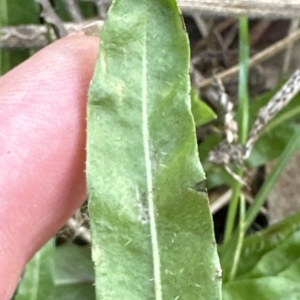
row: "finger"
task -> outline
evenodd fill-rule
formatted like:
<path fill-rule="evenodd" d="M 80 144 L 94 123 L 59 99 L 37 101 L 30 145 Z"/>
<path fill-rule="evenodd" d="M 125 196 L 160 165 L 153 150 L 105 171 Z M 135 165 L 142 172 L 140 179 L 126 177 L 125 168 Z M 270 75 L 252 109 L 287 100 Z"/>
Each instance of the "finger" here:
<path fill-rule="evenodd" d="M 24 265 L 37 249 L 42 245 L 62 226 L 75 210 L 86 198 L 86 190 L 84 169 L 85 163 L 86 94 L 95 63 L 98 46 L 98 39 L 84 36 L 70 36 L 54 43 L 40 51 L 28 60 L 4 76 L 0 80 L 0 198 L 1 202 L 0 215 L 1 242 L 0 251 L 0 299 L 9 299 L 14 289 Z"/>

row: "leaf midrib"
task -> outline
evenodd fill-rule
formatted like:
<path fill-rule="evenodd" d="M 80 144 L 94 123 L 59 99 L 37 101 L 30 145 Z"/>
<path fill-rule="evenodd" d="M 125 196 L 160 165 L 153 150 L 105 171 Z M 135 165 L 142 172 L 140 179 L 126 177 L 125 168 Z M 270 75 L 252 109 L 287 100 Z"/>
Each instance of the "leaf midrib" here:
<path fill-rule="evenodd" d="M 162 300 L 162 290 L 160 268 L 160 256 L 158 244 L 158 239 L 156 225 L 155 208 L 154 204 L 153 185 L 152 167 L 151 154 L 149 139 L 149 135 L 147 98 L 148 94 L 147 65 L 147 16 L 146 14 L 144 25 L 143 45 L 142 66 L 142 122 L 143 144 L 145 163 L 146 170 L 147 190 L 147 194 L 149 213 L 150 229 L 152 249 L 153 261 L 154 280 L 155 292 L 155 300 Z M 144 4 L 147 6 L 147 3 Z M 147 15 L 147 8 L 146 13 Z"/>

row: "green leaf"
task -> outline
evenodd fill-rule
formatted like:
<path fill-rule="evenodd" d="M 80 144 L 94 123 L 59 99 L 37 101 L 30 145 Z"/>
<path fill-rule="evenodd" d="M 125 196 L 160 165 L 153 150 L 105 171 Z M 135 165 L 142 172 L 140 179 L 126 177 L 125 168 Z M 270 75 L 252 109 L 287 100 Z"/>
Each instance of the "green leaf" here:
<path fill-rule="evenodd" d="M 191 93 L 191 108 L 194 120 L 196 126 L 200 126 L 205 124 L 217 118 L 217 116 L 214 112 L 206 103 L 199 99 L 198 92 L 198 90 L 192 88 Z"/>
<path fill-rule="evenodd" d="M 94 300 L 96 299 L 95 292 L 95 288 L 92 284 L 82 283 L 78 283 L 75 285 L 71 284 L 67 284 L 56 286 L 55 287 L 51 296 L 48 300 Z"/>
<path fill-rule="evenodd" d="M 279 244 L 276 248 L 273 249 L 267 253 L 257 262 L 255 266 L 245 277 L 248 278 L 253 278 L 270 276 L 275 275 L 283 271 L 290 266 L 299 258 L 300 248 L 300 232 L 295 232 L 289 237 L 285 239 L 284 243 Z"/>
<path fill-rule="evenodd" d="M 298 283 L 300 282 L 300 258 L 299 258 L 295 260 L 294 259 L 293 264 L 292 264 L 287 268 L 283 271 L 277 274 L 281 277 L 284 277 L 288 279 L 292 280 Z M 299 243 L 297 246 L 298 249 L 297 250 L 299 254 Z M 294 250 L 296 250 L 295 247 Z"/>
<path fill-rule="evenodd" d="M 96 270 L 96 292 L 98 299 L 190 299 L 220 299 L 220 270 L 206 194 L 195 191 L 192 187 L 204 180 L 204 174 L 198 158 L 194 124 L 191 112 L 189 74 L 189 50 L 187 36 L 175 0 L 116 0 L 112 4 L 107 21 L 102 30 L 99 56 L 89 92 L 87 146 L 87 178 L 89 197 L 89 208 L 93 241 L 92 254 Z"/>
<path fill-rule="evenodd" d="M 86 247 L 80 247 L 73 244 L 60 246 L 56 248 L 54 246 L 54 240 L 50 240 L 41 250 L 37 252 L 32 260 L 27 264 L 24 275 L 20 283 L 17 291 L 14 300 L 29 300 L 39 299 L 52 300 L 95 300 L 94 275 L 94 269 L 90 249 Z"/>
<path fill-rule="evenodd" d="M 271 276 L 273 277 L 267 277 L 255 279 L 243 280 L 238 281 L 229 283 L 224 285 L 223 292 L 223 300 L 251 300 L 255 299 L 264 300 L 269 300 L 273 299 L 280 300 L 295 300 L 300 299 L 300 283 L 286 278 Z"/>
<path fill-rule="evenodd" d="M 265 254 L 274 249 L 280 244 L 284 243 L 285 239 L 289 238 L 293 233 L 300 230 L 299 226 L 300 220 L 300 211 L 295 214 L 278 223 L 275 224 L 259 232 L 246 237 L 243 244 L 243 248 L 241 256 L 241 262 L 239 266 L 237 274 L 237 278 L 241 278 L 251 271 L 257 263 Z M 231 262 L 232 260 L 229 256 L 224 259 L 223 254 L 223 246 L 219 246 L 219 251 L 221 254 L 221 259 L 223 271 L 226 272 L 231 268 Z"/>
<path fill-rule="evenodd" d="M 55 284 L 60 285 L 82 283 L 94 283 L 94 270 L 93 263 L 91 259 L 91 252 L 89 247 L 78 246 L 74 244 L 69 244 L 57 247 L 55 253 Z"/>
<path fill-rule="evenodd" d="M 55 255 L 55 275 L 54 273 L 55 286 L 49 299 L 50 300 L 95 300 L 94 273 L 94 267 L 91 258 L 91 252 L 89 247 L 84 247 L 73 244 L 67 244 L 56 248 Z"/>
<path fill-rule="evenodd" d="M 264 230 L 245 238 L 241 255 L 240 263 L 238 268 L 236 281 L 228 282 L 223 285 L 223 299 L 239 299 L 243 300 L 254 299 L 298 299 L 300 294 L 299 282 L 300 280 L 300 259 L 299 255 L 300 251 L 300 211 L 281 222 L 273 225 Z M 225 272 L 229 272 L 231 259 L 226 258 L 225 261 L 221 255 L 222 265 Z"/>
<path fill-rule="evenodd" d="M 51 294 L 54 286 L 54 281 L 53 277 L 54 273 L 54 241 L 52 238 L 48 243 L 43 246 L 34 256 L 26 266 L 24 275 L 18 287 L 18 289 L 15 295 L 15 300 L 35 300 L 43 299 L 47 300 Z"/>

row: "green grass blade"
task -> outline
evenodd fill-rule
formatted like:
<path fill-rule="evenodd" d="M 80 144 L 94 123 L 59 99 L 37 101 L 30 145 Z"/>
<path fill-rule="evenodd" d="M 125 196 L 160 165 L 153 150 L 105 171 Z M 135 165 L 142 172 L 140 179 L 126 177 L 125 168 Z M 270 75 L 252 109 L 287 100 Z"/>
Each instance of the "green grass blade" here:
<path fill-rule="evenodd" d="M 244 195 L 241 195 L 240 207 L 239 222 L 238 235 L 238 239 L 236 247 L 233 258 L 233 262 L 232 267 L 230 271 L 229 277 L 229 281 L 233 281 L 236 275 L 237 270 L 239 263 L 241 254 L 241 250 L 242 250 L 245 232 L 245 222 L 244 224 L 246 207 L 245 203 L 245 199 Z"/>
<path fill-rule="evenodd" d="M 240 68 L 239 75 L 239 104 L 237 116 L 239 128 L 239 142 L 243 145 L 246 141 L 248 133 L 249 113 L 248 85 L 249 61 L 249 47 L 248 18 L 244 16 L 241 16 L 239 22 L 239 64 Z M 224 237 L 224 243 L 227 243 L 231 238 L 235 223 L 238 205 L 241 193 L 242 186 L 239 182 L 235 181 L 232 187 L 233 193 L 232 198 L 230 202 L 229 207 L 226 223 Z M 238 169 L 236 173 L 240 177 L 244 176 L 242 170 Z"/>
<path fill-rule="evenodd" d="M 244 145 L 248 137 L 249 115 L 249 101 L 248 88 L 249 66 L 249 32 L 248 17 L 242 15 L 239 20 L 239 65 L 240 69 L 239 74 L 239 93 L 238 91 L 239 103 L 237 116 L 239 127 L 239 142 Z"/>
<path fill-rule="evenodd" d="M 92 251 L 96 274 L 96 291 L 98 299 L 190 299 L 220 299 L 220 271 L 206 194 L 195 191 L 192 187 L 205 178 L 198 158 L 194 124 L 191 112 L 189 74 L 189 50 L 186 32 L 174 0 L 115 0 L 112 5 L 107 21 L 102 29 L 100 51 L 89 93 L 87 147 L 87 179 L 89 195 L 89 208 L 93 241 Z"/>

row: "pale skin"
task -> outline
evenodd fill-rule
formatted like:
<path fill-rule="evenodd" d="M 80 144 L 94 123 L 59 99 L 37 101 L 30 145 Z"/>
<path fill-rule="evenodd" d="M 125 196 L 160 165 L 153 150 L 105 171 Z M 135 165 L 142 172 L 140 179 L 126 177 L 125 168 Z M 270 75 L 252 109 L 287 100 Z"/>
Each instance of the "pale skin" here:
<path fill-rule="evenodd" d="M 98 49 L 99 40 L 94 37 L 89 37 L 82 35 L 73 35 L 56 42 L 40 51 L 25 62 L 0 78 L 0 242 L 0 299 L 6 300 L 10 299 L 16 287 L 25 264 L 42 245 L 59 230 L 72 214 L 84 201 L 87 197 L 85 178 L 86 113 L 87 91 L 93 72 Z"/>

